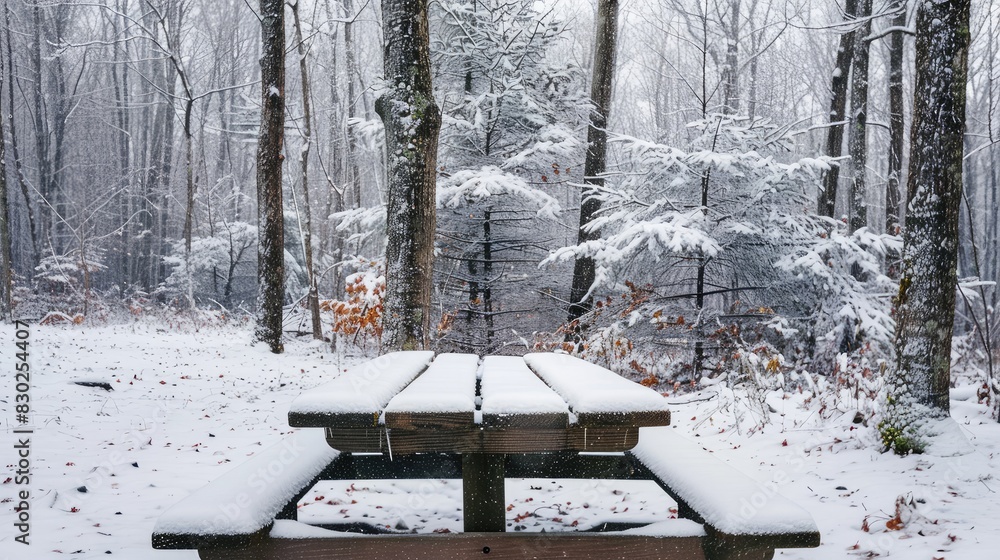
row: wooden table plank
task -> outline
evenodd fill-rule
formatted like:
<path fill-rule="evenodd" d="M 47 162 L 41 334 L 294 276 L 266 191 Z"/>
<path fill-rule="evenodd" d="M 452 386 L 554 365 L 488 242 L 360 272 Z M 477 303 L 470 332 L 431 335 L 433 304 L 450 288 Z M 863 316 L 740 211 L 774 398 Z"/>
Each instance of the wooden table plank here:
<path fill-rule="evenodd" d="M 465 428 L 474 425 L 476 381 L 479 358 L 474 354 L 440 354 L 430 365 L 425 372 L 389 401 L 385 409 L 385 426 L 390 429 L 451 428 Z"/>
<path fill-rule="evenodd" d="M 564 428 L 568 426 L 569 410 L 563 398 L 550 388 L 527 367 L 522 358 L 510 356 L 489 356 L 484 359 L 481 384 L 483 425 L 485 429 L 498 428 Z"/>
<path fill-rule="evenodd" d="M 670 416 L 665 399 L 657 392 L 622 377 L 604 368 L 569 355 L 552 353 L 532 353 L 524 356 L 524 363 L 567 402 L 575 417 L 575 424 L 582 427 L 632 427 L 669 425 Z"/>
<path fill-rule="evenodd" d="M 411 351 L 390 353 L 351 368 L 330 382 L 304 392 L 292 402 L 289 411 L 289 425 L 295 427 L 377 427 L 379 416 L 390 399 L 402 390 L 427 368 L 434 355 L 431 351 Z"/>

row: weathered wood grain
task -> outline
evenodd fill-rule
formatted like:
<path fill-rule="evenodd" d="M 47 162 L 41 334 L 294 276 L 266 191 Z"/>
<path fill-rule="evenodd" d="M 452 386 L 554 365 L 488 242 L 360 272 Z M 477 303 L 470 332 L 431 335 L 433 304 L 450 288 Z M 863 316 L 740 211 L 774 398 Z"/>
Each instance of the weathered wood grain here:
<path fill-rule="evenodd" d="M 442 535 L 369 536 L 297 539 L 266 539 L 256 547 L 237 549 L 207 549 L 199 551 L 200 557 L 206 560 L 285 560 L 291 558 L 302 560 L 324 560 L 370 558 L 396 558 L 410 560 L 452 560 L 478 558 L 489 560 L 512 560 L 550 558 L 571 558 L 577 560 L 704 560 L 701 537 L 682 537 L 666 538 L 595 533 L 459 533 Z"/>
<path fill-rule="evenodd" d="M 330 446 L 343 452 L 354 453 L 370 453 L 377 452 L 404 455 L 415 453 L 543 453 L 564 451 L 616 452 L 630 450 L 638 441 L 638 428 L 604 427 L 583 427 L 575 426 L 567 428 L 524 428 L 490 429 L 475 427 L 460 429 L 436 429 L 326 428 L 327 441 Z"/>

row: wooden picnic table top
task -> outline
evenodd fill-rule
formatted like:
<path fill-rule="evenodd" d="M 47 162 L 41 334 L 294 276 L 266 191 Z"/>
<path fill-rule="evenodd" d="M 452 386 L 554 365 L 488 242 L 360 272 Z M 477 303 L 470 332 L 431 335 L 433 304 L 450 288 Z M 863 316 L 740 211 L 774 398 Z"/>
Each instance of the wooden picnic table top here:
<path fill-rule="evenodd" d="M 659 393 L 624 378 L 604 368 L 565 354 L 537 353 L 522 357 L 490 356 L 482 359 L 472 354 L 439 354 L 420 352 L 394 352 L 349 369 L 334 380 L 303 393 L 290 405 L 289 424 L 295 427 L 324 427 L 330 445 L 345 452 L 384 452 L 402 454 L 421 452 L 494 453 L 534 453 L 572 450 L 585 451 L 622 451 L 633 448 L 638 440 L 638 427 L 669 425 L 670 417 L 665 400 Z"/>

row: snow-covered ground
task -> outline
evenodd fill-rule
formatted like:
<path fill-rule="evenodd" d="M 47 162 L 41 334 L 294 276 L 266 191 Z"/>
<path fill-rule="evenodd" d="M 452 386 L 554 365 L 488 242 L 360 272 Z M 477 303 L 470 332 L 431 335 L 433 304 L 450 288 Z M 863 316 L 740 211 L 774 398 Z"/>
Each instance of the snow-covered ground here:
<path fill-rule="evenodd" d="M 290 340 L 282 357 L 250 345 L 247 327 L 203 327 L 197 332 L 189 325 L 140 324 L 102 327 L 32 325 L 30 342 L 34 433 L 31 437 L 31 548 L 15 543 L 16 482 L 12 479 L 17 460 L 14 407 L 14 328 L 0 325 L 0 362 L 5 372 L 1 393 L 3 432 L 0 461 L 7 468 L 0 485 L 0 558 L 196 558 L 194 551 L 153 551 L 149 543 L 153 524 L 164 509 L 286 434 L 288 405 L 301 391 L 330 380 L 353 362 L 330 353 L 323 344 Z M 673 419 L 677 429 L 764 482 L 769 481 L 814 515 L 824 538 L 820 549 L 779 551 L 778 558 L 831 559 L 875 557 L 966 560 L 994 558 L 1000 547 L 1000 482 L 993 475 L 1000 466 L 1000 428 L 976 402 L 974 387 L 953 389 L 952 414 L 974 451 L 952 457 L 883 455 L 869 445 L 872 436 L 852 422 L 852 414 L 819 423 L 815 406 L 803 406 L 804 395 L 771 393 L 772 424 L 751 434 L 733 419 L 739 404 L 714 389 L 673 399 Z M 510 530 L 570 529 L 606 521 L 654 521 L 674 515 L 669 500 L 643 483 L 533 479 L 507 481 Z M 460 481 L 367 482 L 326 484 L 306 496 L 299 517 L 318 521 L 360 521 L 425 532 L 461 529 Z M 114 391 L 78 386 L 73 381 L 108 382 Z"/>

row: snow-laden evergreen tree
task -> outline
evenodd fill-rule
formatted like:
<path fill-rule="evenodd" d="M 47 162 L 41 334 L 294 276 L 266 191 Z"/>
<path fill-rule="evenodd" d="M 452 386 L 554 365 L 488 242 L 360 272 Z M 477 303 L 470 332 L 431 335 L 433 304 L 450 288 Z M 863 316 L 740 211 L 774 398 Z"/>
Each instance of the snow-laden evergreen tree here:
<path fill-rule="evenodd" d="M 444 346 L 482 353 L 495 352 L 519 330 L 534 330 L 547 321 L 551 330 L 564 313 L 543 294 L 554 291 L 539 274 L 536 264 L 556 242 L 553 220 L 564 205 L 562 184 L 582 158 L 581 128 L 587 109 L 582 72 L 572 64 L 549 57 L 560 38 L 561 26 L 529 0 L 446 0 L 435 4 L 433 42 L 437 95 L 443 108 L 438 194 L 439 214 L 439 265 L 436 271 Z M 546 304 L 552 310 L 547 316 L 541 310 Z"/>
<path fill-rule="evenodd" d="M 970 0 L 957 0 L 946 2 L 918 1 L 917 15 L 915 103 L 911 133 L 910 167 L 907 185 L 907 210 L 904 232 L 903 267 L 896 304 L 895 361 L 888 374 L 885 415 L 880 430 L 885 447 L 901 454 L 922 451 L 937 428 L 933 424 L 949 415 L 950 364 L 957 280 L 958 224 L 962 190 L 967 64 L 970 35 Z"/>
<path fill-rule="evenodd" d="M 598 263 L 593 291 L 599 304 L 591 316 L 582 318 L 596 327 L 585 341 L 592 352 L 603 353 L 612 365 L 682 380 L 698 380 L 704 373 L 725 369 L 724 362 L 774 335 L 762 328 L 765 324 L 803 341 L 817 335 L 835 345 L 844 323 L 886 340 L 891 329 L 886 302 L 873 296 L 875 289 L 851 277 L 850 268 L 855 263 L 880 282 L 877 257 L 893 245 L 891 239 L 862 230 L 847 236 L 846 225 L 814 214 L 812 209 L 822 173 L 831 167 L 827 157 L 781 161 L 792 145 L 788 132 L 766 122 L 716 114 L 690 125 L 695 138 L 687 150 L 620 135 L 612 140 L 621 150 L 619 169 L 609 173 L 606 185 L 595 192 L 602 205 L 598 217 L 585 227 L 602 230 L 601 238 L 556 251 L 548 258 L 549 262 L 589 255 Z M 805 324 L 794 319 L 824 312 L 825 324 Z M 689 352 L 676 352 L 673 360 L 662 357 L 678 346 Z M 778 337 L 771 353 L 787 343 Z M 691 371 L 701 360 L 705 371 Z"/>

